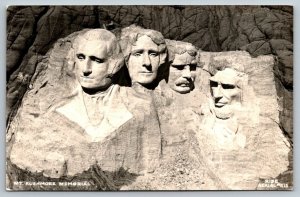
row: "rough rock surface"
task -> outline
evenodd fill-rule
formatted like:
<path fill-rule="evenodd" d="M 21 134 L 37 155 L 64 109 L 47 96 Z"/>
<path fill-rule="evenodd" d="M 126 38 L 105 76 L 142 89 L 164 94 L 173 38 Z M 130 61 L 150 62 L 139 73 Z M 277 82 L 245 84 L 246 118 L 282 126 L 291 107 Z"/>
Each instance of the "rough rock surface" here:
<path fill-rule="evenodd" d="M 133 117 L 125 122 L 111 134 L 101 141 L 93 141 L 80 126 L 71 121 L 58 112 L 57 109 L 69 101 L 77 87 L 76 82 L 68 56 L 74 37 L 81 32 L 76 32 L 63 39 L 58 40 L 53 49 L 48 52 L 43 62 L 39 63 L 37 67 L 38 71 L 31 81 L 29 91 L 25 94 L 22 104 L 8 129 L 7 140 L 8 170 L 9 188 L 24 190 L 48 190 L 116 190 L 134 180 L 139 174 L 146 173 L 157 167 L 161 148 L 159 125 L 155 111 L 155 107 L 151 105 L 151 97 L 145 92 L 140 92 L 136 89 L 124 87 L 120 87 L 116 102 L 111 105 L 116 106 L 122 102 L 119 98 L 125 98 L 124 103 Z M 57 185 L 51 188 L 38 185 L 14 185 L 13 182 L 21 179 L 23 181 L 40 181 L 65 182 L 70 181 L 87 182 L 88 185 L 76 188 Z"/>
<path fill-rule="evenodd" d="M 200 64 L 204 69 L 197 68 L 196 88 L 190 94 L 179 94 L 170 89 L 163 80 L 160 84 L 159 89 L 154 90 L 154 105 L 139 103 L 137 97 L 131 108 L 136 110 L 136 114 L 147 111 L 147 106 L 157 111 L 157 119 L 143 116 L 124 126 L 126 132 L 110 139 L 101 144 L 90 142 L 81 134 L 81 130 L 76 127 L 57 114 L 49 113 L 58 103 L 74 91 L 74 78 L 68 60 L 68 53 L 73 39 L 77 32 L 65 38 L 59 40 L 38 65 L 36 74 L 31 81 L 30 86 L 14 119 L 9 125 L 7 139 L 7 153 L 9 157 L 8 176 L 11 183 L 23 176 L 23 181 L 67 181 L 74 180 L 87 182 L 88 186 L 77 187 L 76 189 L 101 190 L 129 189 L 138 190 L 164 190 L 231 189 L 258 189 L 259 178 L 275 178 L 289 168 L 288 153 L 291 149 L 279 126 L 279 104 L 276 95 L 275 80 L 273 72 L 274 60 L 272 56 L 260 56 L 254 59 L 246 52 L 222 52 L 218 53 L 200 52 Z M 243 100 L 245 109 L 241 111 L 239 120 L 243 128 L 243 132 L 247 137 L 247 145 L 245 149 L 231 151 L 219 149 L 213 141 L 206 128 L 205 119 L 213 120 L 207 109 L 209 105 L 209 95 L 208 70 L 217 63 L 221 63 L 236 67 L 241 67 L 247 75 L 247 86 L 243 87 Z M 119 168 L 139 164 L 134 159 L 134 154 L 148 149 L 155 152 L 155 142 L 161 151 L 160 166 L 153 172 L 141 176 L 138 170 Z M 136 137 L 140 135 L 134 131 L 151 131 L 150 135 L 144 139 L 150 139 L 145 147 L 135 142 Z M 14 189 L 31 190 L 29 189 L 44 190 L 52 187 L 28 186 L 9 186 Z M 150 157 L 143 165 L 155 167 L 155 157 Z M 72 187 L 56 186 L 54 190 L 72 190 Z M 155 125 L 159 125 L 162 142 L 159 141 L 160 133 L 154 134 Z M 118 159 L 122 155 L 130 159 L 122 161 Z M 133 97 L 126 92 L 129 104 Z M 118 152 L 102 151 L 96 150 L 114 150 Z M 70 130 L 79 132 L 68 134 Z M 27 143 L 33 139 L 35 143 Z M 289 180 L 288 176 L 281 176 Z M 150 128 L 144 129 L 147 124 Z"/>
<path fill-rule="evenodd" d="M 205 52 L 200 52 L 200 63 L 204 69 L 198 75 L 197 85 L 201 84 L 201 90 L 197 89 L 187 95 L 182 95 L 170 92 L 166 88 L 161 94 L 168 100 L 163 101 L 160 97 L 160 101 L 165 103 L 157 105 L 163 142 L 162 149 L 162 159 L 160 167 L 153 173 L 138 178 L 130 185 L 120 189 L 149 190 L 212 190 L 216 189 L 229 190 L 266 190 L 270 189 L 281 190 L 292 188 L 291 166 L 292 162 L 290 155 L 292 151 L 291 144 L 285 136 L 279 125 L 280 102 L 276 96 L 275 77 L 273 70 L 275 63 L 273 56 L 260 56 L 254 59 L 246 52 L 221 52 L 217 53 Z M 245 136 L 245 147 L 236 147 L 230 144 L 220 145 L 215 139 L 219 137 L 212 132 L 211 127 L 217 118 L 208 110 L 210 98 L 203 89 L 209 85 L 204 83 L 209 78 L 204 74 L 213 68 L 217 63 L 244 71 L 246 80 L 242 89 L 242 107 L 238 113 L 237 123 L 239 128 L 235 136 Z M 271 188 L 262 184 L 270 180 L 278 180 L 278 185 Z"/>
<path fill-rule="evenodd" d="M 275 65 L 274 57 L 270 56 L 259 56 L 255 58 L 251 58 L 249 54 L 245 52 L 228 52 L 214 53 L 202 52 L 200 59 L 204 65 L 203 70 L 210 70 L 217 64 L 238 70 L 243 73 L 243 84 L 241 88 L 241 107 L 236 115 L 237 119 L 238 129 L 235 135 L 240 135 L 245 137 L 245 146 L 236 148 L 233 145 L 232 149 L 227 143 L 224 147 L 214 141 L 215 137 L 219 138 L 212 133 L 212 130 L 206 130 L 205 121 L 202 122 L 202 130 L 198 135 L 200 146 L 206 159 L 212 168 L 227 185 L 229 188 L 236 189 L 246 188 L 251 189 L 266 189 L 259 186 L 257 177 L 264 179 L 275 179 L 280 173 L 284 174 L 289 173 L 292 162 L 290 155 L 292 152 L 292 146 L 288 138 L 285 137 L 285 133 L 281 130 L 280 123 L 280 118 L 281 104 L 276 94 L 275 74 L 272 72 Z M 287 183 L 284 178 L 279 180 Z M 213 122 L 212 117 L 207 120 Z M 289 183 L 291 186 L 291 176 Z"/>
<path fill-rule="evenodd" d="M 7 144 L 9 154 L 14 137 L 14 128 L 17 124 L 14 118 L 24 107 L 33 111 L 32 118 L 43 113 L 54 103 L 67 93 L 65 87 L 72 86 L 65 81 L 63 86 L 52 86 L 61 82 L 62 75 L 60 71 L 67 72 L 66 67 L 61 67 L 66 61 L 67 51 L 74 35 L 61 39 L 72 33 L 85 28 L 104 27 L 111 30 L 127 26 L 133 23 L 162 32 L 165 38 L 180 40 L 190 42 L 205 51 L 217 51 L 246 50 L 253 56 L 266 55 L 270 54 L 274 55 L 275 65 L 261 68 L 257 66 L 255 59 L 247 69 L 252 77 L 249 82 L 255 84 L 257 80 L 267 85 L 262 89 L 254 87 L 254 91 L 258 98 L 261 107 L 260 122 L 264 122 L 260 130 L 266 129 L 265 136 L 271 135 L 270 124 L 278 134 L 282 132 L 292 146 L 293 126 L 293 8 L 288 6 L 79 6 L 21 6 L 17 7 L 13 6 L 7 8 L 7 129 L 8 133 Z M 197 88 L 204 92 L 209 92 L 208 79 L 210 75 L 206 72 L 202 72 L 201 76 L 197 78 L 197 84 L 203 84 Z M 119 188 L 126 183 L 113 184 L 108 180 L 100 180 L 96 175 L 95 182 L 100 181 L 101 189 L 112 189 Z M 280 180 L 286 180 L 291 186 L 292 160 L 292 152 L 290 152 L 290 160 L 289 171 L 279 176 Z M 180 170 L 180 165 L 186 166 L 186 158 L 179 157 L 177 163 L 179 167 L 173 166 L 176 172 L 183 176 Z M 174 180 L 168 174 L 162 178 L 166 185 Z M 191 189 L 188 182 L 179 184 L 182 189 Z M 277 95 L 277 100 L 272 97 L 270 103 L 265 103 L 271 99 L 265 100 L 270 94 Z M 170 188 L 174 188 L 181 178 L 177 176 Z M 206 176 L 212 177 L 206 172 L 195 176 L 200 179 Z M 108 175 L 129 178 L 124 171 L 117 175 Z M 95 172 L 103 173 L 97 169 L 88 170 L 87 174 Z M 201 61 L 205 69 L 210 60 Z M 46 53 L 52 48 L 56 48 L 56 53 Z M 210 57 L 209 53 L 203 53 L 201 58 Z M 167 164 L 159 170 L 169 169 L 168 159 Z M 34 94 L 47 95 L 41 98 L 33 96 Z M 189 177 L 194 173 L 195 164 L 191 170 Z M 51 75 L 46 75 L 49 69 L 53 71 Z M 240 55 L 249 60 L 249 55 Z M 206 188 L 202 181 L 200 188 Z M 195 159 L 191 159 L 187 162 L 193 163 Z M 197 134 L 190 133 L 186 136 L 192 136 Z M 273 118 L 266 120 L 267 115 Z M 260 61 L 266 61 L 260 56 Z M 264 155 L 262 150 L 258 155 Z M 267 144 L 265 149 L 271 148 Z M 270 144 L 272 140 L 265 143 Z M 199 186 L 200 182 L 194 184 Z M 151 188 L 158 188 L 152 185 Z M 146 179 L 151 183 L 151 179 Z M 214 185 L 213 180 L 210 185 Z"/>
<path fill-rule="evenodd" d="M 278 57 L 278 63 L 274 69 L 276 76 L 277 92 L 282 101 L 283 109 L 280 113 L 281 124 L 282 128 L 291 139 L 293 135 L 292 121 L 293 65 L 293 8 L 289 6 L 55 6 L 12 6 L 7 9 L 7 101 L 7 117 L 13 117 L 18 106 L 29 85 L 30 80 L 36 71 L 37 63 L 41 61 L 41 57 L 51 48 L 53 43 L 58 39 L 66 36 L 73 32 L 86 28 L 104 27 L 111 29 L 128 26 L 133 23 L 162 32 L 165 38 L 187 41 L 206 51 L 216 51 L 247 50 L 252 56 L 272 54 Z"/>

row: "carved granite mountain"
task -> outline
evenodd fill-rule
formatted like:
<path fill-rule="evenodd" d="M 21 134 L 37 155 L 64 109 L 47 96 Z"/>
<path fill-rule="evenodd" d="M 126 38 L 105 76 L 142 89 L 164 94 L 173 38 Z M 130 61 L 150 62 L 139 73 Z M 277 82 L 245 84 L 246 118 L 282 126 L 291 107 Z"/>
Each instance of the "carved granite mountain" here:
<path fill-rule="evenodd" d="M 72 6 L 17 6 L 7 8 L 8 29 L 7 43 L 7 156 L 11 157 L 11 149 L 16 139 L 32 141 L 40 145 L 32 148 L 40 148 L 35 156 L 46 159 L 38 161 L 31 157 L 32 162 L 20 159 L 16 162 L 8 159 L 7 175 L 9 182 L 7 188 L 25 190 L 103 190 L 136 189 L 267 189 L 258 185 L 261 179 L 276 179 L 289 185 L 288 190 L 292 187 L 292 168 L 293 126 L 292 122 L 293 100 L 293 8 L 288 6 L 84 6 L 80 7 Z M 128 134 L 124 132 L 113 140 L 103 145 L 87 144 L 80 135 L 68 136 L 68 130 L 75 125 L 69 125 L 59 116 L 48 116 L 47 112 L 66 96 L 72 94 L 74 77 L 68 66 L 68 53 L 71 43 L 80 30 L 87 28 L 103 27 L 114 30 L 134 23 L 160 31 L 167 38 L 189 42 L 203 50 L 214 51 L 244 50 L 248 52 L 223 52 L 217 53 L 201 52 L 200 65 L 203 69 L 197 68 L 195 88 L 188 96 L 177 95 L 164 84 L 162 91 L 154 91 L 154 101 L 136 98 L 138 104 L 127 104 L 138 115 L 142 110 L 145 114 L 136 123 L 132 122 L 125 126 L 125 130 L 132 131 Z M 248 78 L 243 97 L 243 108 L 238 113 L 240 118 L 235 120 L 246 140 L 241 149 L 223 150 L 214 139 L 210 131 L 214 127 L 215 117 L 211 112 L 210 76 L 216 74 L 210 70 L 218 63 L 240 67 Z M 55 187 L 30 185 L 26 186 L 12 184 L 20 176 L 26 181 L 91 181 L 87 186 L 71 187 L 59 186 Z M 139 145 L 147 147 L 143 151 L 152 151 L 152 156 L 144 159 L 153 162 L 146 165 L 156 167 L 159 160 L 161 167 L 145 172 L 137 169 L 145 169 L 143 162 L 139 163 L 132 159 L 141 149 Z M 95 155 L 89 151 L 99 149 L 112 150 L 107 153 L 109 159 L 113 158 L 114 162 L 103 163 L 107 168 L 102 168 L 92 159 Z M 161 133 L 144 133 L 149 141 L 133 144 L 136 130 L 158 131 L 157 125 Z M 17 149 L 25 151 L 17 153 L 13 157 L 29 155 L 36 150 L 21 143 Z M 125 155 L 124 166 L 137 164 L 135 170 L 123 169 L 116 170 L 116 166 L 121 166 L 119 157 L 114 155 Z M 69 163 L 60 155 L 50 151 L 58 149 L 75 153 L 69 156 Z M 142 125 L 148 121 L 152 122 L 153 127 L 146 128 Z M 124 92 L 134 97 L 136 93 L 125 88 Z M 37 136 L 29 130 L 41 131 Z M 130 139 L 123 143 L 119 142 L 124 138 Z M 44 138 L 50 139 L 43 145 Z M 59 141 L 59 134 L 65 141 Z M 58 133 L 59 129 L 67 132 Z M 161 134 L 161 141 L 156 139 Z M 145 109 L 145 101 L 149 108 Z M 41 121 L 43 117 L 49 118 Z"/>
<path fill-rule="evenodd" d="M 291 145 L 279 126 L 280 104 L 276 96 L 275 77 L 273 71 L 275 61 L 272 56 L 260 56 L 253 59 L 247 52 L 239 51 L 232 52 L 200 52 L 200 62 L 203 66 L 202 76 L 198 73 L 198 85 L 205 77 L 205 71 L 213 75 L 216 68 L 225 67 L 239 70 L 242 74 L 241 98 L 241 103 L 235 112 L 235 116 L 223 120 L 216 117 L 217 112 L 214 108 L 212 97 L 199 89 L 184 97 L 173 92 L 169 93 L 167 102 L 162 105 L 157 105 L 163 139 L 161 167 L 152 174 L 137 178 L 134 183 L 121 189 L 148 190 L 158 190 L 162 188 L 168 190 L 212 190 L 216 189 L 229 190 L 239 190 L 243 189 L 250 190 L 264 190 L 269 188 L 260 184 L 267 180 L 277 180 L 279 185 L 272 188 L 280 190 L 290 188 L 286 184 L 292 184 L 287 179 L 291 179 L 290 173 L 292 161 L 290 155 L 292 151 Z M 167 95 L 168 92 L 165 88 L 162 94 Z M 232 133 L 229 129 L 236 129 Z"/>
<path fill-rule="evenodd" d="M 203 50 L 210 51 L 247 50 L 252 56 L 272 54 L 279 58 L 274 70 L 276 77 L 277 97 L 282 98 L 281 103 L 283 110 L 280 111 L 280 124 L 285 133 L 291 139 L 293 135 L 292 118 L 293 68 L 293 8 L 289 6 L 10 6 L 7 10 L 7 110 L 6 114 L 8 123 L 14 115 L 25 93 L 28 89 L 30 80 L 36 71 L 36 67 L 42 58 L 57 40 L 84 28 L 104 27 L 111 29 L 125 27 L 134 23 L 143 27 L 161 31 L 165 38 L 186 41 L 191 43 Z"/>
<path fill-rule="evenodd" d="M 67 181 L 74 180 L 88 182 L 88 186 L 77 187 L 77 189 L 98 190 L 135 189 L 258 189 L 259 179 L 275 178 L 288 169 L 289 165 L 288 155 L 291 147 L 279 127 L 279 103 L 277 99 L 273 72 L 274 60 L 273 56 L 260 56 L 254 59 L 246 52 L 224 52 L 218 53 L 200 52 L 200 64 L 202 68 L 197 68 L 197 74 L 195 84 L 195 90 L 188 94 L 181 94 L 171 89 L 167 83 L 162 82 L 159 89 L 154 91 L 154 103 L 144 98 L 151 98 L 151 94 L 142 96 L 142 92 L 132 92 L 129 87 L 124 87 L 127 101 L 134 105 L 127 105 L 136 118 L 122 127 L 122 131 L 100 143 L 96 143 L 88 140 L 87 136 L 83 135 L 81 128 L 65 120 L 61 115 L 53 113 L 53 109 L 76 89 L 74 85 L 74 75 L 71 71 L 68 53 L 71 47 L 74 37 L 83 32 L 77 32 L 65 38 L 59 40 L 38 65 L 36 73 L 30 83 L 30 88 L 25 95 L 17 114 L 9 125 L 7 139 L 7 148 L 10 188 L 26 190 L 33 189 L 49 189 L 49 187 L 31 186 L 24 187 L 11 185 L 19 177 L 23 177 L 25 181 Z M 243 71 L 245 80 L 242 90 L 243 96 L 242 107 L 238 115 L 239 132 L 247 137 L 244 146 L 227 150 L 219 147 L 214 135 L 210 130 L 215 121 L 215 116 L 211 114 L 210 103 L 211 95 L 206 91 L 210 89 L 208 81 L 210 74 L 217 65 L 231 67 Z M 142 155 L 145 150 L 147 156 L 146 160 L 133 160 L 138 155 Z M 59 186 L 51 188 L 57 190 L 71 190 L 73 188 Z M 147 166 L 154 168 L 147 173 L 142 170 Z M 159 133 L 154 133 L 159 126 Z M 155 163 L 160 163 L 158 168 Z M 138 93 L 138 97 L 133 96 Z"/>

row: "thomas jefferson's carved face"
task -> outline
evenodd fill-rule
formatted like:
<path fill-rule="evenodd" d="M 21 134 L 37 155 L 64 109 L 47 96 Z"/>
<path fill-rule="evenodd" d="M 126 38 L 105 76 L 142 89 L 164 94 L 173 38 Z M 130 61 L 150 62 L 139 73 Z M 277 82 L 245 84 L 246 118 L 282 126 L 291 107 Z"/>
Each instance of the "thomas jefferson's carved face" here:
<path fill-rule="evenodd" d="M 152 83 L 153 83 L 157 76 L 158 69 L 160 65 L 160 57 L 158 45 L 153 42 L 150 37 L 149 37 L 145 35 L 140 37 L 139 37 L 136 42 L 132 47 L 130 56 L 128 60 L 128 69 L 132 82 L 136 82 L 142 85 L 148 85 Z"/>
<path fill-rule="evenodd" d="M 189 92 L 194 89 L 194 85 L 196 66 L 196 58 L 195 56 L 191 56 L 188 52 L 186 52 L 182 54 L 175 54 L 174 60 L 171 65 L 170 67 L 169 80 L 168 82 L 173 90 L 182 94 L 184 94 Z"/>
<path fill-rule="evenodd" d="M 233 111 L 233 105 L 240 102 L 240 95 L 241 91 L 240 90 L 237 86 L 238 82 L 238 76 L 235 70 L 228 68 L 225 69 L 217 72 L 216 75 L 210 78 L 210 84 L 212 92 L 212 95 L 214 99 L 215 108 L 217 117 L 218 117 L 223 119 L 228 118 L 232 115 Z"/>
<path fill-rule="evenodd" d="M 107 77 L 109 73 L 107 73 L 109 68 L 108 57 L 108 53 L 107 49 L 110 48 L 106 46 L 110 43 L 104 41 L 98 40 L 86 40 L 82 39 L 83 42 L 79 44 L 75 51 L 75 59 L 76 77 L 83 89 L 92 90 L 105 90 L 110 86 L 112 82 L 111 78 Z"/>

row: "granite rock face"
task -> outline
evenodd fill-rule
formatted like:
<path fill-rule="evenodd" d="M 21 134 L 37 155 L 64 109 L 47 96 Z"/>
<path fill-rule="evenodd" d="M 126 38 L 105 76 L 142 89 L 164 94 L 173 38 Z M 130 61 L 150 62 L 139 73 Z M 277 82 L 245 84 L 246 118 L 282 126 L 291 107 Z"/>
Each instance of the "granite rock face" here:
<path fill-rule="evenodd" d="M 158 166 L 161 147 L 159 125 L 155 109 L 147 92 L 139 92 L 131 88 L 114 85 L 111 89 L 113 96 L 108 102 L 111 108 L 103 119 L 108 121 L 107 126 L 99 126 L 98 131 L 105 131 L 111 126 L 115 125 L 112 132 L 100 140 L 95 140 L 86 132 L 85 127 L 79 124 L 73 119 L 69 119 L 61 112 L 64 106 L 71 106 L 72 115 L 75 116 L 77 112 L 74 108 L 78 107 L 83 96 L 78 90 L 77 83 L 73 71 L 73 65 L 68 57 L 75 37 L 87 30 L 82 30 L 57 41 L 54 46 L 46 55 L 43 61 L 38 64 L 36 73 L 31 80 L 29 91 L 25 95 L 23 101 L 15 117 L 9 126 L 7 136 L 8 171 L 9 189 L 33 190 L 115 190 L 135 180 L 136 176 L 152 170 Z M 14 181 L 20 180 L 29 182 L 36 181 L 65 182 L 76 181 L 87 184 L 74 188 L 63 185 L 48 186 L 40 185 L 12 185 Z M 79 114 L 80 119 L 84 119 L 85 114 Z M 75 105 L 71 104 L 79 100 Z M 109 108 L 108 104 L 103 108 Z"/>
<path fill-rule="evenodd" d="M 201 127 L 202 129 L 198 136 L 204 156 L 209 164 L 229 188 L 238 189 L 244 188 L 253 189 L 253 185 L 256 185 L 256 189 L 266 189 L 257 183 L 257 177 L 264 179 L 271 179 L 276 177 L 281 173 L 289 172 L 292 161 L 290 157 L 292 150 L 292 146 L 285 134 L 281 129 L 280 124 L 280 113 L 281 107 L 276 94 L 275 74 L 272 72 L 275 65 L 274 57 L 270 56 L 259 56 L 255 58 L 251 58 L 249 54 L 245 52 L 226 52 L 216 53 L 202 52 L 200 59 L 206 62 L 203 69 L 208 70 L 211 74 L 217 76 L 213 72 L 217 68 L 223 67 L 233 69 L 239 72 L 238 87 L 241 92 L 240 103 L 229 119 L 220 119 L 218 116 L 222 108 L 211 107 L 210 111 L 217 115 L 208 115 L 202 123 Z M 229 89 L 222 89 L 223 93 Z"/>
<path fill-rule="evenodd" d="M 280 114 L 282 127 L 291 138 L 292 136 L 292 119 L 293 63 L 293 8 L 289 6 L 56 6 L 25 6 L 16 7 L 12 6 L 7 8 L 7 55 L 8 59 L 7 66 L 7 117 L 13 116 L 24 94 L 28 88 L 30 80 L 35 73 L 37 64 L 57 40 L 83 28 L 101 28 L 114 29 L 127 26 L 134 23 L 143 27 L 161 31 L 165 38 L 185 41 L 191 43 L 205 51 L 220 51 L 245 50 L 254 56 L 272 54 L 278 57 L 278 63 L 274 69 L 279 96 L 283 99 L 282 105 L 283 109 Z"/>
<path fill-rule="evenodd" d="M 162 136 L 162 156 L 160 168 L 153 173 L 139 178 L 133 183 L 120 189 L 147 190 L 158 190 L 162 188 L 166 190 L 233 190 L 267 190 L 271 187 L 260 184 L 270 180 L 278 180 L 278 185 L 272 188 L 276 190 L 287 189 L 287 184 L 292 185 L 290 174 L 292 161 L 290 156 L 293 147 L 279 125 L 280 103 L 276 96 L 275 76 L 273 72 L 275 61 L 273 56 L 260 56 L 253 58 L 246 52 L 200 52 L 200 64 L 204 67 L 197 75 L 196 86 L 201 84 L 201 89 L 196 89 L 191 93 L 184 96 L 164 88 L 163 97 L 168 99 L 157 106 Z M 211 72 L 219 65 L 229 68 L 233 68 L 243 72 L 243 80 L 241 105 L 235 113 L 236 119 L 219 120 L 215 115 L 210 94 L 202 90 L 209 89 L 209 78 L 206 74 Z M 236 128 L 235 133 L 229 133 L 232 128 Z"/>
<path fill-rule="evenodd" d="M 64 157 L 51 155 L 51 147 L 66 143 L 58 140 L 35 148 L 47 148 L 49 155 L 38 152 L 47 160 L 35 163 L 37 168 L 24 170 L 31 165 L 8 161 L 9 181 L 15 180 L 22 175 L 26 181 L 68 181 L 72 180 L 79 181 L 93 180 L 92 185 L 77 187 L 78 190 L 161 189 L 269 189 L 258 185 L 260 179 L 277 179 L 292 186 L 293 104 L 293 8 L 286 6 L 79 6 L 22 6 L 7 8 L 7 109 L 7 153 L 9 157 L 15 141 L 21 138 L 30 141 L 35 137 L 25 133 L 17 134 L 19 130 L 30 131 L 32 125 L 37 130 L 46 125 L 53 129 L 54 134 L 49 131 L 42 131 L 34 138 L 37 142 L 51 135 L 67 135 L 56 131 L 64 130 L 58 125 L 66 123 L 57 116 L 48 116 L 48 112 L 75 89 L 72 68 L 69 64 L 68 53 L 74 38 L 84 28 L 104 28 L 116 31 L 134 23 L 144 27 L 160 31 L 165 38 L 189 42 L 200 48 L 200 60 L 195 83 L 195 88 L 188 96 L 177 95 L 168 88 L 168 84 L 161 84 L 162 89 L 152 93 L 144 92 L 142 98 L 136 97 L 136 92 L 127 88 L 121 89 L 121 94 L 130 95 L 137 100 L 137 105 L 127 104 L 134 115 L 144 111 L 143 116 L 125 125 L 125 129 L 134 131 L 129 134 L 124 133 L 107 144 L 99 146 L 87 143 L 80 146 L 74 142 L 74 147 L 81 147 L 82 153 L 62 145 L 58 149 L 67 149 L 72 152 L 71 156 L 86 155 L 86 161 L 69 167 Z M 209 80 L 212 74 L 210 69 L 219 63 L 235 66 L 246 74 L 247 82 L 243 96 L 244 100 L 238 121 L 246 138 L 246 144 L 243 149 L 224 150 L 217 145 L 209 132 L 215 120 L 209 106 L 211 100 Z M 94 150 L 115 147 L 115 151 L 106 155 L 124 155 L 126 165 L 132 166 L 136 160 L 130 159 L 150 151 L 150 157 L 139 160 L 157 167 L 158 157 L 161 166 L 153 172 L 142 162 L 137 165 L 135 169 L 148 169 L 131 171 L 127 169 L 118 170 L 101 168 L 96 162 L 87 160 L 95 155 L 84 152 L 90 148 Z M 137 130 L 158 131 L 157 136 L 161 135 L 161 141 L 157 141 L 150 132 L 136 139 L 149 139 L 149 141 L 137 140 L 130 137 L 138 135 Z M 33 189 L 46 190 L 50 187 L 30 186 L 27 190 Z M 121 152 L 130 144 L 135 146 L 128 153 Z M 74 187 L 56 187 L 55 190 L 74 190 Z M 65 142 L 76 141 L 80 136 L 73 136 Z M 147 128 L 141 125 L 149 121 L 153 123 Z M 48 117 L 50 121 L 40 121 L 40 117 Z M 122 138 L 130 139 L 123 143 L 117 142 Z M 20 187 L 9 185 L 8 188 L 25 189 Z M 115 157 L 115 166 L 118 166 L 119 158 Z M 245 52 L 219 52 L 242 50 Z M 27 149 L 26 154 L 30 155 L 31 148 Z M 65 130 L 73 126 L 66 124 Z M 148 96 L 154 98 L 145 101 Z M 148 108 L 143 108 L 146 101 Z M 49 164 L 49 169 L 42 171 Z M 153 149 L 148 144 L 154 144 Z M 58 158 L 53 162 L 51 158 Z M 52 168 L 53 163 L 58 165 Z"/>

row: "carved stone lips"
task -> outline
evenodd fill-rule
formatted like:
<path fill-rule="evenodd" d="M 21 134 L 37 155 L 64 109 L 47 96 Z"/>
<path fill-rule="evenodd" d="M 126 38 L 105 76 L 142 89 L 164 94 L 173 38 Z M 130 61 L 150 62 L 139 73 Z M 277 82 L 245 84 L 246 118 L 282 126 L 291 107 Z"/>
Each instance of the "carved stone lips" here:
<path fill-rule="evenodd" d="M 81 76 L 81 79 L 86 80 L 92 80 L 94 78 L 83 76 Z"/>
<path fill-rule="evenodd" d="M 219 102 L 214 104 L 216 105 L 214 106 L 218 107 L 222 107 L 228 103 Z"/>
<path fill-rule="evenodd" d="M 189 87 L 189 84 L 184 83 L 182 84 L 178 85 L 181 87 Z"/>
<path fill-rule="evenodd" d="M 176 86 L 185 87 L 189 87 L 190 85 L 191 84 L 187 81 L 179 81 L 181 82 L 177 82 L 176 85 Z"/>
<path fill-rule="evenodd" d="M 154 72 L 142 71 L 138 73 L 146 74 L 150 74 Z"/>
<path fill-rule="evenodd" d="M 154 73 L 152 72 L 139 72 L 140 75 L 149 76 L 150 76 Z"/>

